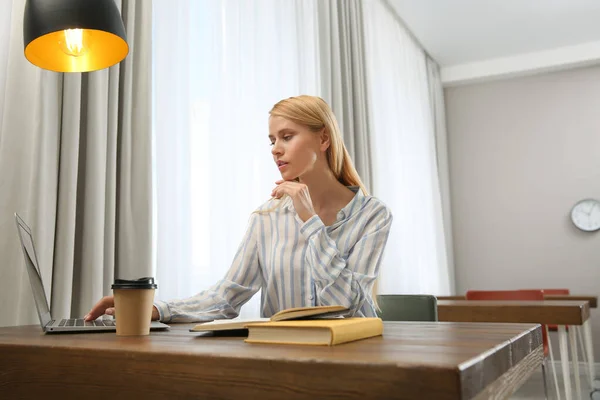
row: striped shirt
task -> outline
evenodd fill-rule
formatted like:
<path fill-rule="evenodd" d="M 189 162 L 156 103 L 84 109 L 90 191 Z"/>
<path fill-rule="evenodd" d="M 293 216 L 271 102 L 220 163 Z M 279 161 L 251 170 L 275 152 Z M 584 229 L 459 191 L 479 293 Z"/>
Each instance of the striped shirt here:
<path fill-rule="evenodd" d="M 155 301 L 162 322 L 194 322 L 237 317 L 242 305 L 261 289 L 261 317 L 269 317 L 286 308 L 326 305 L 342 305 L 349 309 L 347 316 L 374 317 L 376 313 L 371 293 L 392 223 L 392 214 L 384 203 L 372 196 L 366 196 L 356 187 L 348 187 L 356 193 L 353 198 L 337 215 L 336 222 L 326 227 L 317 214 L 304 222 L 299 218 L 289 196 L 282 200 L 271 200 L 262 205 L 250 218 L 247 230 L 234 258 L 232 265 L 225 277 L 209 288 L 187 299 L 167 302 Z M 280 201 L 279 207 L 269 212 L 259 212 L 272 209 Z"/>

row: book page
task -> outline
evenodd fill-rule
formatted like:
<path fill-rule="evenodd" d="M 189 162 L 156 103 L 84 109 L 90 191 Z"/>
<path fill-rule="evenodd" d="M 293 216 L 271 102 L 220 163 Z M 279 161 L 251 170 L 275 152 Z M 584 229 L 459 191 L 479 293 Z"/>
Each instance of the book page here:
<path fill-rule="evenodd" d="M 271 321 L 280 321 L 311 317 L 324 316 L 333 317 L 345 313 L 348 309 L 339 305 L 334 305 L 332 306 L 326 306 L 304 307 L 294 308 L 283 310 L 277 313 L 270 318 Z"/>
<path fill-rule="evenodd" d="M 266 322 L 271 321 L 267 318 L 258 318 L 248 319 L 238 318 L 236 319 L 231 319 L 217 320 L 209 322 L 199 323 L 193 328 L 189 331 L 199 332 L 208 331 L 229 330 L 244 329 L 247 324 L 254 323 Z"/>

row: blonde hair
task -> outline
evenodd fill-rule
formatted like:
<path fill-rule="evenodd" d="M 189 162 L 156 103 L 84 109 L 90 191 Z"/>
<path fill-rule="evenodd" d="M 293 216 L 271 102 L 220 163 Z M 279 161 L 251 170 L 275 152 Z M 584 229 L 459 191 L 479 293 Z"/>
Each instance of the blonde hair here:
<path fill-rule="evenodd" d="M 331 170 L 338 181 L 346 186 L 358 186 L 365 195 L 369 195 L 357 172 L 343 141 L 342 135 L 336 118 L 328 104 L 320 97 L 306 95 L 302 95 L 282 100 L 275 104 L 269 113 L 272 116 L 276 116 L 284 118 L 298 124 L 306 126 L 310 130 L 316 133 L 324 130 L 329 135 L 330 141 L 330 145 L 326 152 L 328 164 Z"/>
<path fill-rule="evenodd" d="M 327 103 L 321 97 L 306 95 L 301 95 L 281 100 L 275 104 L 268 114 L 273 117 L 281 117 L 303 126 L 316 133 L 323 131 L 329 135 L 330 144 L 326 152 L 328 165 L 337 180 L 345 186 L 358 186 L 364 195 L 369 195 L 358 174 L 344 144 L 342 135 L 336 117 Z M 377 299 L 377 280 L 374 281 L 372 296 L 376 310 L 379 310 Z M 276 209 L 284 202 L 280 201 L 278 205 L 270 209 L 257 212 L 266 214 Z"/>

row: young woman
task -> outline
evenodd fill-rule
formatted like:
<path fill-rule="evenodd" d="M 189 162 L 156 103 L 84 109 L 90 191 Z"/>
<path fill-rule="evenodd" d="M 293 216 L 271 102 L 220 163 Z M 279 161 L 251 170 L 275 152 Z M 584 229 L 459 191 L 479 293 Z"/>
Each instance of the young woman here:
<path fill-rule="evenodd" d="M 242 305 L 261 289 L 261 315 L 266 318 L 286 308 L 322 305 L 343 305 L 349 309 L 348 316 L 376 317 L 376 303 L 373 296 L 375 282 L 392 221 L 392 213 L 381 201 L 367 194 L 344 145 L 336 119 L 327 103 L 319 97 L 299 96 L 279 101 L 270 112 L 269 133 L 273 158 L 283 178 L 276 182 L 271 194 L 272 198 L 251 214 L 248 227 L 230 268 L 224 278 L 208 289 L 184 300 L 155 302 L 152 318 L 167 322 L 192 322 L 236 317 Z M 113 296 L 107 296 L 95 305 L 85 319 L 92 320 L 104 314 L 114 314 Z"/>

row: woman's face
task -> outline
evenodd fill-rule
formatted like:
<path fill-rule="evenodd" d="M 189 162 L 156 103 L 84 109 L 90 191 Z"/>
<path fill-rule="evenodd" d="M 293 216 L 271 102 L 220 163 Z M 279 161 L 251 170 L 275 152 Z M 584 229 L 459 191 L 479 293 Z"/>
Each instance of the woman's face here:
<path fill-rule="evenodd" d="M 279 116 L 273 116 L 269 118 L 269 137 L 272 147 L 272 152 L 273 158 L 284 180 L 293 180 L 314 169 L 317 164 L 325 158 L 325 152 L 330 144 L 324 135 L 310 131 L 306 126 L 300 125 Z"/>

